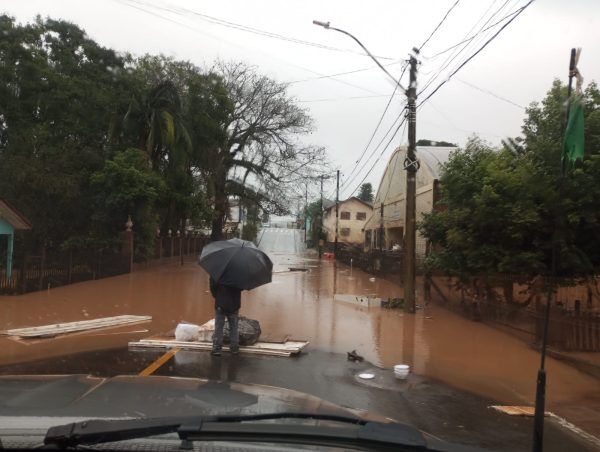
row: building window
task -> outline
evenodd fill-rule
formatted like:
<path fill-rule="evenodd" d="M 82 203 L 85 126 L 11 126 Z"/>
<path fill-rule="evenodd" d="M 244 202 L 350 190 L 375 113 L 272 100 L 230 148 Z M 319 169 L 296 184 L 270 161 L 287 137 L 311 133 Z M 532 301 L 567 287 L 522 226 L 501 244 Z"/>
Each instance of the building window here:
<path fill-rule="evenodd" d="M 366 212 L 357 212 L 356 215 L 356 220 L 366 220 Z"/>
<path fill-rule="evenodd" d="M 340 231 L 340 235 L 343 236 L 349 236 L 350 234 L 350 228 L 341 228 Z"/>
<path fill-rule="evenodd" d="M 351 215 L 350 212 L 344 211 L 343 210 L 340 214 L 340 219 L 345 220 L 349 220 L 351 219 Z"/>

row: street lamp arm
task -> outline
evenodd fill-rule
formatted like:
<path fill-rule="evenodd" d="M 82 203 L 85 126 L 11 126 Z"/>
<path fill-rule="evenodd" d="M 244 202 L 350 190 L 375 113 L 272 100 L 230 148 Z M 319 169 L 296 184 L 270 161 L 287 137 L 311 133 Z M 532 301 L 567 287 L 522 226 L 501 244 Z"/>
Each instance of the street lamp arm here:
<path fill-rule="evenodd" d="M 323 27 L 323 28 L 333 30 L 344 34 L 348 36 L 353 39 L 380 68 L 384 71 L 386 75 L 406 93 L 406 88 L 403 87 L 399 80 L 396 79 L 377 59 L 355 36 L 348 32 L 344 30 L 330 26 L 330 22 L 324 22 L 316 20 L 313 20 L 313 24 Z"/>

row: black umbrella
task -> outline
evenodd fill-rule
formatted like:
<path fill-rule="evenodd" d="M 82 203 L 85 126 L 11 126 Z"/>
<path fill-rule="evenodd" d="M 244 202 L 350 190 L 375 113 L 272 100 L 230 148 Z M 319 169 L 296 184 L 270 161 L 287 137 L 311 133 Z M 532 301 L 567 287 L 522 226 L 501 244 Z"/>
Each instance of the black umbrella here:
<path fill-rule="evenodd" d="M 268 256 L 251 242 L 235 238 L 229 240 L 212 242 L 204 247 L 197 263 L 203 267 L 216 282 L 244 290 L 249 290 L 271 282 L 273 264 Z"/>

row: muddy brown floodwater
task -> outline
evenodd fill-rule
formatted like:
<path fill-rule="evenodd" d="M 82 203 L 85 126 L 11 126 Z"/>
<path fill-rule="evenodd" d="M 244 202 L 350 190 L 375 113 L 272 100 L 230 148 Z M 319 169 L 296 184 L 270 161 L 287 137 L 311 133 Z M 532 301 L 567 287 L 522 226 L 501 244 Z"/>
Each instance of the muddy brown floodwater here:
<path fill-rule="evenodd" d="M 274 254 L 275 272 L 272 283 L 243 294 L 241 314 L 259 320 L 264 333 L 287 334 L 294 338 L 310 340 L 310 348 L 343 353 L 354 349 L 368 360 L 387 369 L 397 363 L 409 363 L 415 372 L 506 404 L 533 405 L 539 355 L 520 340 L 484 324 L 473 322 L 435 305 L 424 306 L 414 315 L 404 315 L 401 311 L 361 307 L 333 300 L 335 293 L 385 297 L 402 296 L 402 288 L 398 285 L 334 262 L 292 254 Z M 23 327 L 125 314 L 150 315 L 154 318 L 148 323 L 50 339 L 27 345 L 4 337 L 0 338 L 0 365 L 107 348 L 125 347 L 129 341 L 172 330 L 180 320 L 201 324 L 213 317 L 213 302 L 209 292 L 207 274 L 191 261 L 181 266 L 173 262 L 136 271 L 130 274 L 13 297 L 0 297 L 1 329 Z M 600 434 L 600 381 L 560 362 L 548 357 L 547 408 L 593 434 Z M 288 266 L 306 266 L 309 272 L 285 272 Z"/>

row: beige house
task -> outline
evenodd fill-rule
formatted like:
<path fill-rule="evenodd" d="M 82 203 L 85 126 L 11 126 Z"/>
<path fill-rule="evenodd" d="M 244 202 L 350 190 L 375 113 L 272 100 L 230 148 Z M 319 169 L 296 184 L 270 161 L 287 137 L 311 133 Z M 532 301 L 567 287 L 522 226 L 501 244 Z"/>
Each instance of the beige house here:
<path fill-rule="evenodd" d="M 352 197 L 339 203 L 338 243 L 344 243 L 360 245 L 364 242 L 364 227 L 369 217 L 372 215 L 373 209 L 370 203 L 363 201 L 356 197 Z M 327 235 L 327 242 L 335 242 L 336 222 L 336 209 L 335 204 L 325 209 L 323 219 L 323 225 L 324 231 Z"/>
<path fill-rule="evenodd" d="M 406 147 L 400 147 L 392 154 L 382 177 L 373 205 L 373 213 L 365 225 L 364 242 L 365 250 L 386 250 L 397 249 L 403 246 L 405 223 L 405 207 L 406 173 L 404 166 L 407 151 Z M 439 180 L 441 167 L 449 158 L 451 153 L 458 148 L 452 147 L 417 146 L 416 156 L 421 164 L 416 177 L 416 216 L 417 222 L 421 220 L 424 214 L 432 211 L 434 205 L 439 198 Z M 425 239 L 417 231 L 416 244 L 416 254 L 421 257 L 425 255 L 427 246 Z"/>

